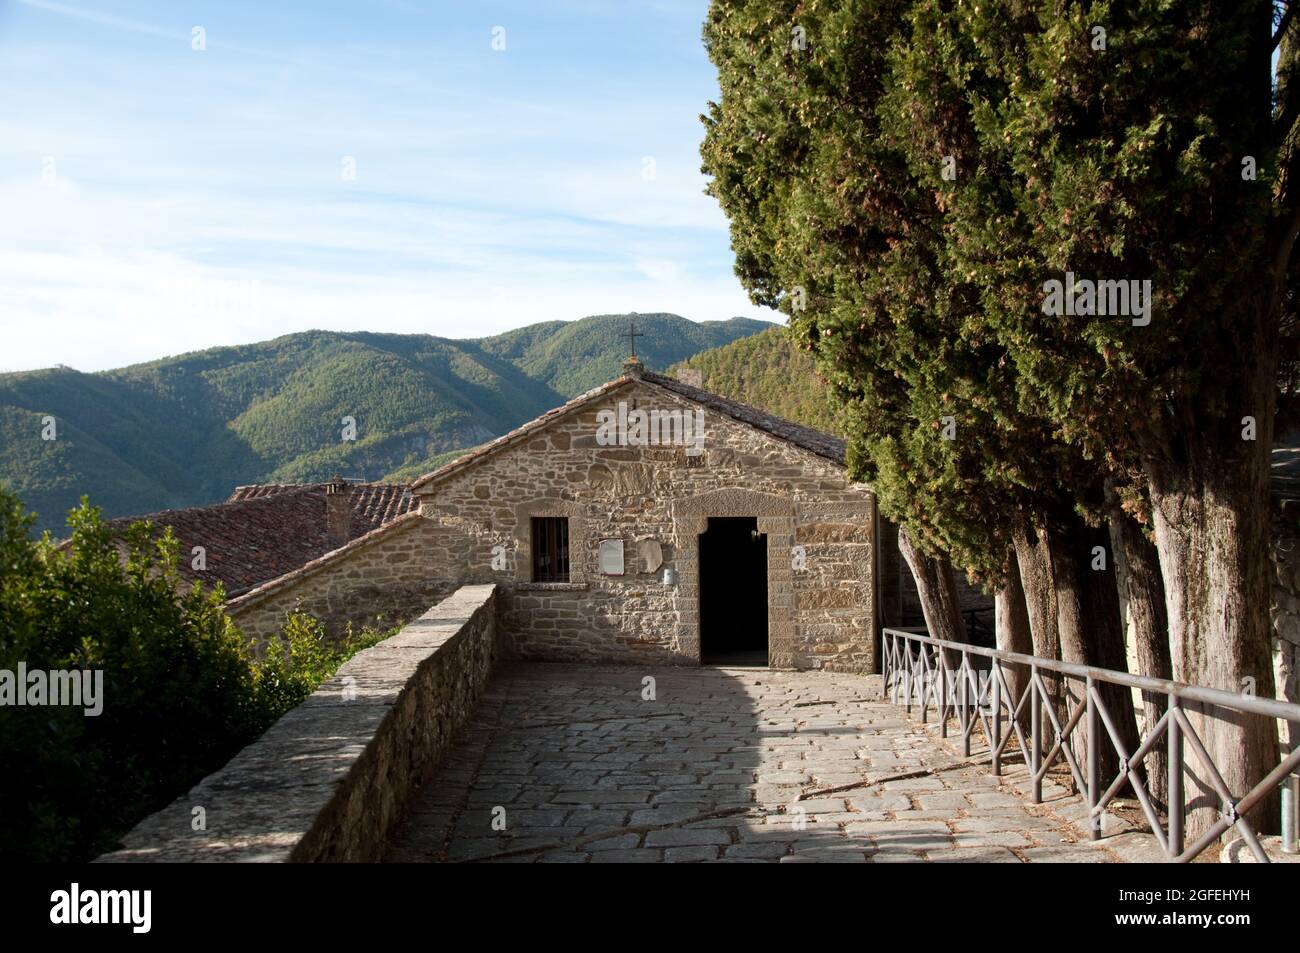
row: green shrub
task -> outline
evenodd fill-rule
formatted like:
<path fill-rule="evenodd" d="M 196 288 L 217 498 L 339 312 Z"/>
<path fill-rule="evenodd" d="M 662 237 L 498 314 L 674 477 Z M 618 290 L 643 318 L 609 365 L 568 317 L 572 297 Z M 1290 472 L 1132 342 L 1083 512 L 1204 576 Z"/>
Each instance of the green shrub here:
<path fill-rule="evenodd" d="M 358 651 L 373 645 L 392 634 L 395 630 L 381 631 L 365 628 L 358 632 L 349 624 L 345 637 L 338 646 L 329 642 L 323 622 L 300 610 L 294 610 L 289 616 L 282 632 L 266 641 L 261 659 L 257 664 L 255 677 L 257 697 L 263 719 L 268 725 L 304 700 L 344 662 Z"/>
<path fill-rule="evenodd" d="M 221 765 L 307 695 L 357 649 L 375 643 L 390 633 L 349 631 L 343 646 L 330 646 L 318 621 L 296 611 L 281 636 L 267 644 L 261 661 L 223 610 L 223 591 L 191 587 L 177 575 L 177 544 L 169 530 L 159 534 L 149 524 L 135 524 L 120 543 L 111 538 L 96 509 L 85 502 L 68 516 L 70 539 L 64 544 L 28 538 L 31 521 L 17 498 L 0 488 L 0 669 L 15 671 L 20 661 L 33 670 L 87 669 L 104 671 L 103 713 L 88 718 L 80 707 L 0 707 L 0 859 L 28 861 L 83 860 L 112 847 L 116 839 L 143 817 L 165 805 Z"/>

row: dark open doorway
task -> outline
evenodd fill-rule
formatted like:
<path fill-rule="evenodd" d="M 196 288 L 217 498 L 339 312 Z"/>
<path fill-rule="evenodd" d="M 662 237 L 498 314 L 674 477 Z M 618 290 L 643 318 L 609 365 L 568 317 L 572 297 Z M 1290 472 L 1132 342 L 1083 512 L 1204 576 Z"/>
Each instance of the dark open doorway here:
<path fill-rule="evenodd" d="M 768 660 L 767 538 L 757 530 L 757 519 L 752 517 L 710 517 L 706 532 L 699 536 L 699 586 L 701 661 L 706 664 L 749 665 L 767 666 Z"/>

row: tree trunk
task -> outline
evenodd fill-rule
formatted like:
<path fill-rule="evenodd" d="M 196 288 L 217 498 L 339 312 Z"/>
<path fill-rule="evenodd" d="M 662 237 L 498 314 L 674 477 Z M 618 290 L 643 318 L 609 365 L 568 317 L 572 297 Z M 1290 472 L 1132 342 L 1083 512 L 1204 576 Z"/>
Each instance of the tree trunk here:
<path fill-rule="evenodd" d="M 928 634 L 935 638 L 963 643 L 969 641 L 965 627 L 960 615 L 958 595 L 951 563 L 946 557 L 931 556 L 920 550 L 911 539 L 906 527 L 900 527 L 898 535 L 899 548 L 915 579 Z M 956 683 L 955 674 L 960 664 L 960 654 L 953 650 L 943 650 L 942 663 L 949 675 L 940 688 L 946 699 Z"/>
<path fill-rule="evenodd" d="M 1138 675 L 1167 680 L 1172 678 L 1164 587 L 1156 548 L 1135 520 L 1124 512 L 1117 501 L 1111 500 L 1109 525 L 1129 635 L 1132 641 Z M 1147 790 L 1160 809 L 1166 809 L 1168 792 L 1168 769 L 1167 746 L 1162 742 L 1155 746 L 1144 761 Z M 1147 736 L 1166 711 L 1165 696 L 1156 693 L 1142 692 L 1142 736 Z"/>
<path fill-rule="evenodd" d="M 1173 678 L 1178 681 L 1229 691 L 1274 697 L 1269 612 L 1269 529 L 1264 467 L 1266 443 L 1239 457 L 1234 467 L 1204 459 L 1190 475 L 1159 473 L 1151 481 L 1155 535 L 1165 590 Z M 1271 719 L 1219 710 L 1207 718 L 1190 705 L 1185 711 L 1234 799 L 1243 796 L 1278 763 L 1276 723 Z M 1223 800 L 1187 745 L 1185 792 L 1187 846 L 1216 821 Z M 1276 830 L 1278 813 L 1275 794 L 1249 815 L 1256 830 Z M 1259 440 L 1271 439 L 1271 427 L 1259 427 Z"/>
<path fill-rule="evenodd" d="M 1060 514 L 1058 525 L 1048 531 L 1057 583 L 1058 614 L 1062 659 L 1068 662 L 1122 672 L 1128 671 L 1117 584 L 1106 529 L 1088 527 L 1076 514 Z M 1095 686 L 1123 746 L 1131 754 L 1139 745 L 1131 689 L 1111 683 L 1096 681 Z M 1099 793 L 1104 793 L 1120 771 L 1120 759 L 1104 723 L 1100 723 L 1098 737 Z M 1088 771 L 1086 721 L 1082 721 L 1073 734 L 1073 747 L 1085 777 Z M 1067 683 L 1071 709 L 1087 701 L 1085 681 L 1070 678 Z"/>
<path fill-rule="evenodd" d="M 965 643 L 969 641 L 961 615 L 957 590 L 952 566 L 947 558 L 928 555 L 915 546 L 906 527 L 900 527 L 898 537 L 899 548 L 915 579 L 928 633 L 934 638 Z"/>
<path fill-rule="evenodd" d="M 1003 583 L 995 593 L 995 611 L 996 645 L 999 650 L 1029 655 L 1034 653 L 1029 617 L 1017 559 L 1014 550 L 1009 555 L 1009 570 Z M 1029 673 L 1027 666 L 1005 665 L 1003 669 L 1011 696 L 1010 703 L 1012 712 L 1028 683 Z M 1027 705 L 1020 719 L 1022 730 L 1029 730 L 1029 714 Z"/>
<path fill-rule="evenodd" d="M 1048 660 L 1060 660 L 1060 651 L 1056 590 L 1050 550 L 1044 537 L 1029 522 L 1023 522 L 1013 529 L 1013 539 L 1031 634 L 1034 655 Z M 1053 673 L 1043 671 L 1041 677 L 1058 720 L 1063 717 L 1060 681 Z"/>

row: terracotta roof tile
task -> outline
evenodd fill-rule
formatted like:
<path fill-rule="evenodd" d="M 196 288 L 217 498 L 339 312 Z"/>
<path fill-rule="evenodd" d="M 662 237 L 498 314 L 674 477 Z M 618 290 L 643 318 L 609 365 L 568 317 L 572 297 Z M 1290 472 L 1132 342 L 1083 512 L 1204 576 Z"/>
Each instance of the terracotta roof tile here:
<path fill-rule="evenodd" d="M 646 371 L 642 373 L 642 379 L 762 431 L 840 465 L 845 466 L 846 443 L 842 438 L 771 415 L 752 407 L 684 383 L 676 379 Z"/>
<path fill-rule="evenodd" d="M 407 484 L 358 484 L 352 486 L 350 493 L 354 526 L 362 522 L 370 529 L 376 528 L 419 508 L 419 501 Z M 362 533 L 354 531 L 354 538 Z"/>
<path fill-rule="evenodd" d="M 286 574 L 419 508 L 419 503 L 406 484 L 346 484 L 346 497 L 332 514 L 328 484 L 239 486 L 224 503 L 115 519 L 107 523 L 111 531 L 121 533 L 129 524 L 147 519 L 159 527 L 171 527 L 179 542 L 179 569 L 183 577 L 210 585 L 220 581 L 231 598 Z M 191 570 L 192 550 L 199 545 L 206 551 L 207 571 Z"/>
<path fill-rule="evenodd" d="M 240 608 L 255 604 L 270 595 L 281 590 L 299 580 L 310 576 L 348 557 L 355 551 L 382 539 L 421 518 L 418 511 L 410 511 L 391 521 L 352 540 L 344 546 L 331 551 L 279 576 L 264 582 L 230 600 L 229 609 Z"/>

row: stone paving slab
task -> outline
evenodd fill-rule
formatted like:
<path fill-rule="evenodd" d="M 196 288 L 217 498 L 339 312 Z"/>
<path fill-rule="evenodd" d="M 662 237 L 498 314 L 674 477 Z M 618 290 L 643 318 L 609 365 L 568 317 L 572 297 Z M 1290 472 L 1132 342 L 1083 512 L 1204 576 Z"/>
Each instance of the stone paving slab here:
<path fill-rule="evenodd" d="M 523 663 L 501 667 L 455 747 L 397 832 L 385 859 L 394 862 L 1085 862 L 1122 860 L 1104 841 L 1096 845 L 1048 806 L 1031 806 L 1017 791 L 879 699 L 879 679 L 843 674 L 715 668 L 639 668 Z M 653 701 L 644 697 L 646 675 L 655 678 Z"/>

